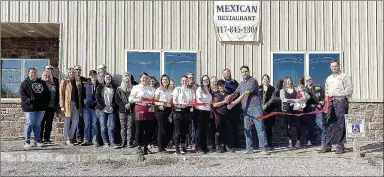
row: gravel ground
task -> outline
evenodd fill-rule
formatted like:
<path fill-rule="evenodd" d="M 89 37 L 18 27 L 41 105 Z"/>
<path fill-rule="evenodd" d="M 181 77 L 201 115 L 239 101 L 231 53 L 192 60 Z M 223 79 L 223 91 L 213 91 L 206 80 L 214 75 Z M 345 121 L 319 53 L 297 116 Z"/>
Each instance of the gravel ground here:
<path fill-rule="evenodd" d="M 208 176 L 228 176 L 232 175 L 245 176 L 319 176 L 350 176 L 383 176 L 383 159 L 379 158 L 361 158 L 357 159 L 346 157 L 286 157 L 282 158 L 274 157 L 262 157 L 256 158 L 252 157 L 234 158 L 230 159 L 210 158 L 193 158 L 189 159 L 173 158 L 168 156 L 157 158 L 147 158 L 145 162 L 127 161 L 97 161 L 90 163 L 61 163 L 57 162 L 43 163 L 1 163 L 1 175 L 4 176 L 13 175 L 11 176 L 29 175 L 40 176 L 44 175 L 57 176 L 57 175 L 64 176 L 72 175 L 83 176 L 130 176 L 134 175 L 139 176 Z"/>

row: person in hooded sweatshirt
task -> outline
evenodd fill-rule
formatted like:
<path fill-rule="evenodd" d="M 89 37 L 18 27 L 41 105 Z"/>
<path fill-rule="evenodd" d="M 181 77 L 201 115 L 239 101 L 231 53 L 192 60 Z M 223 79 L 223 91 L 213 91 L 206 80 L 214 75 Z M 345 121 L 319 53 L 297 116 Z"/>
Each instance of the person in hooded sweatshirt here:
<path fill-rule="evenodd" d="M 22 109 L 25 114 L 25 127 L 24 131 L 25 137 L 25 143 L 24 148 L 28 148 L 32 147 L 30 140 L 30 137 L 33 129 L 34 135 L 34 146 L 42 147 L 45 145 L 41 141 L 40 137 L 41 123 L 50 100 L 50 93 L 48 87 L 45 82 L 38 78 L 37 77 L 37 70 L 34 68 L 28 68 L 28 77 L 21 83 L 20 90 L 21 105 Z"/>
<path fill-rule="evenodd" d="M 97 79 L 97 73 L 95 70 L 91 70 L 89 73 L 90 78 L 85 81 L 84 86 L 84 93 L 83 91 L 84 97 L 84 106 L 83 110 L 84 124 L 84 139 L 82 144 L 80 145 L 84 146 L 91 145 L 91 141 L 94 146 L 98 146 L 99 145 L 97 139 L 98 131 L 97 120 L 97 116 L 95 108 L 96 106 L 96 90 L 97 88 L 100 84 Z"/>
<path fill-rule="evenodd" d="M 130 102 L 129 101 L 129 96 L 131 92 L 132 88 L 130 77 L 131 76 L 125 76 L 122 80 L 121 85 L 117 88 L 115 101 L 119 108 L 118 110 L 121 128 L 120 132 L 122 140 L 120 147 L 124 148 L 128 144 L 129 147 L 132 148 L 134 147 L 134 142 L 135 130 L 133 129 L 134 121 L 134 104 Z"/>

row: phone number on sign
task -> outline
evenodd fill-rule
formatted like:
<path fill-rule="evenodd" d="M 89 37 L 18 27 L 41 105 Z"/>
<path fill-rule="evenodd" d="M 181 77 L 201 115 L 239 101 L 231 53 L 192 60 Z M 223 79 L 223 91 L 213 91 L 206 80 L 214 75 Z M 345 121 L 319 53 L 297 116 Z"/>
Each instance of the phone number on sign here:
<path fill-rule="evenodd" d="M 257 32 L 257 27 L 253 26 L 218 26 L 220 27 L 216 27 L 217 32 L 222 33 L 228 33 L 226 32 L 235 33 L 253 33 Z"/>

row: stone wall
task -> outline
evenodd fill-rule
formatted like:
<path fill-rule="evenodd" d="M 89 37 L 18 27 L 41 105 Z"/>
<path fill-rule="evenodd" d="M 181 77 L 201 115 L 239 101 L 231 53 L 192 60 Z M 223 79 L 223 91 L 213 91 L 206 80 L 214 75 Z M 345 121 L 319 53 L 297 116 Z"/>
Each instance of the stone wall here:
<path fill-rule="evenodd" d="M 59 38 L 42 38 L 20 37 L 10 37 L 6 38 L 2 37 L 1 40 L 1 58 L 5 58 L 34 59 L 50 59 L 50 64 L 57 68 L 59 63 Z"/>
<path fill-rule="evenodd" d="M 366 122 L 365 129 L 366 131 L 367 129 L 365 141 L 366 140 L 375 141 L 383 141 L 383 132 L 384 122 L 383 124 L 384 116 L 383 111 L 384 103 L 351 103 L 349 109 L 349 114 L 360 114 L 365 115 Z"/>
<path fill-rule="evenodd" d="M 365 115 L 366 119 L 366 128 L 365 126 L 367 132 L 364 141 L 383 141 L 383 103 L 350 103 L 349 114 L 361 114 Z M 24 132 L 24 115 L 20 107 L 20 104 L 13 102 L 13 103 L 2 101 L 1 104 L 1 137 L 4 139 L 22 139 Z M 283 119 L 279 118 L 281 119 L 277 119 L 273 128 L 274 138 L 274 143 L 286 143 L 287 141 Z M 52 139 L 56 141 L 63 141 L 63 122 L 62 118 L 56 117 L 54 120 L 52 134 Z M 307 134 L 307 130 L 305 121 L 303 121 L 302 126 L 302 142 L 305 143 L 308 141 Z M 315 134 L 319 139 L 319 129 L 315 125 Z M 243 133 L 241 130 L 240 134 L 241 134 L 240 138 L 244 139 Z M 295 130 L 294 126 L 292 130 Z M 239 125 L 242 126 L 243 124 Z"/>

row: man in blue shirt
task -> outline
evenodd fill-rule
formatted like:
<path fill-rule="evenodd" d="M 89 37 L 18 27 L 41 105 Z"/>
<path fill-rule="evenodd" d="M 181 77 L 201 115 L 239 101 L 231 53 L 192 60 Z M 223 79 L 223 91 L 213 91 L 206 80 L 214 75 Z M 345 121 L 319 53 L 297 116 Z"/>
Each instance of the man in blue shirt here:
<path fill-rule="evenodd" d="M 238 148 L 240 148 L 239 135 L 239 126 L 241 115 L 241 105 L 239 104 L 232 108 L 229 112 L 229 124 L 231 135 L 230 133 L 231 137 L 230 147 L 232 151 Z M 230 69 L 226 68 L 222 72 L 225 82 L 225 87 L 229 94 L 233 94 L 239 85 L 239 83 L 231 77 L 231 73 Z"/>
<path fill-rule="evenodd" d="M 259 140 L 259 146 L 263 154 L 267 155 L 271 154 L 266 149 L 267 142 L 266 141 L 266 137 L 264 125 L 262 120 L 256 120 L 257 117 L 262 115 L 262 111 L 260 95 L 258 81 L 254 78 L 250 76 L 249 67 L 247 66 L 243 66 L 240 68 L 243 78 L 243 80 L 231 96 L 231 98 L 240 95 L 236 100 L 231 102 L 228 109 L 231 109 L 237 104 L 241 102 L 241 106 L 243 111 L 245 132 L 246 142 L 246 149 L 245 153 L 250 154 L 253 150 L 254 146 L 251 126 L 255 125 Z"/>

